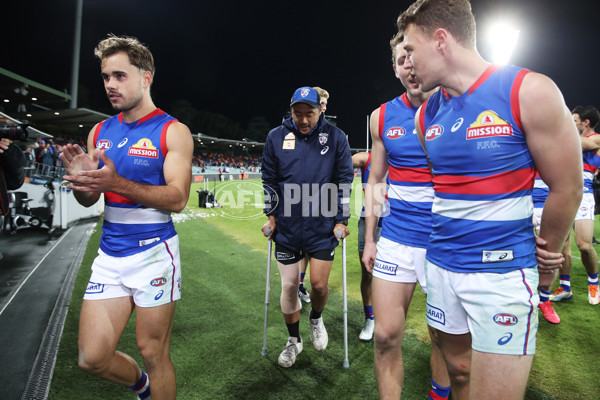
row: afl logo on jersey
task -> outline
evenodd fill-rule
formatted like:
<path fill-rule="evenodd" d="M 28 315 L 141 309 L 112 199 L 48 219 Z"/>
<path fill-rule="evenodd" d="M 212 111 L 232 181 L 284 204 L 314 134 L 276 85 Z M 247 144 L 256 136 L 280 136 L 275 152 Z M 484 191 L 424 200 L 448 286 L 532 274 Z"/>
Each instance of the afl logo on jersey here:
<path fill-rule="evenodd" d="M 432 140 L 436 139 L 442 135 L 444 130 L 443 126 L 439 125 L 435 125 L 429 128 L 428 128 L 425 134 L 425 140 Z"/>
<path fill-rule="evenodd" d="M 393 127 L 388 129 L 385 133 L 385 137 L 389 139 L 396 139 L 405 136 L 406 132 L 406 130 L 402 127 Z"/>
<path fill-rule="evenodd" d="M 112 142 L 109 140 L 101 140 L 96 143 L 96 148 L 102 150 L 107 150 L 111 148 L 112 146 Z"/>

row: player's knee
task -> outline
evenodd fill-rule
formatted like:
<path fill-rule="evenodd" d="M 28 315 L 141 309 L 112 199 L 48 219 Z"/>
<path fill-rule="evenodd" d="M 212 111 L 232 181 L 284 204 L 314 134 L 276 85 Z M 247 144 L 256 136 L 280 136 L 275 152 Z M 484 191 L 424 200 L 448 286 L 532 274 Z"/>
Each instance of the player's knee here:
<path fill-rule="evenodd" d="M 375 324 L 374 339 L 374 345 L 376 353 L 386 353 L 394 349 L 397 349 L 401 344 L 402 339 L 402 335 L 399 331 L 399 329 L 386 329 L 386 327 L 380 326 L 378 327 L 377 323 Z"/>
<path fill-rule="evenodd" d="M 579 243 L 578 242 L 578 247 L 581 253 L 585 254 L 585 255 L 589 254 L 594 250 L 591 242 L 583 241 Z"/>
<path fill-rule="evenodd" d="M 138 348 L 142 357 L 144 364 L 148 370 L 152 370 L 154 366 L 160 363 L 164 359 L 169 357 L 168 346 L 167 346 L 156 340 L 152 340 L 138 343 Z"/>
<path fill-rule="evenodd" d="M 89 352 L 79 349 L 78 364 L 79 368 L 88 373 L 92 375 L 100 375 L 107 369 L 110 358 L 103 355 L 99 353 Z"/>
<path fill-rule="evenodd" d="M 298 283 L 294 281 L 286 281 L 281 283 L 281 290 L 285 293 L 289 293 L 291 298 L 291 294 L 292 294 L 297 297 L 298 293 Z"/>
<path fill-rule="evenodd" d="M 470 360 L 447 360 L 446 363 L 448 374 L 451 380 L 453 386 L 459 385 L 463 385 L 468 383 L 470 378 Z"/>
<path fill-rule="evenodd" d="M 311 281 L 311 291 L 315 291 L 318 295 L 323 295 L 328 293 L 328 284 L 326 280 L 319 280 L 317 281 Z"/>

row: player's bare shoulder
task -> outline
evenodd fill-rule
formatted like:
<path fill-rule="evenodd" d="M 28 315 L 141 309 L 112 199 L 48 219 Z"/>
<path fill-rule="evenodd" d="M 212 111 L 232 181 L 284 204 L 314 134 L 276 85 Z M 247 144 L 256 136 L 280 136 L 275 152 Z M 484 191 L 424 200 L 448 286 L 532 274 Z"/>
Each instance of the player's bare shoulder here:
<path fill-rule="evenodd" d="M 167 145 L 168 150 L 178 149 L 180 151 L 184 151 L 193 152 L 193 138 L 190 129 L 184 124 L 178 121 L 175 121 L 169 125 L 166 135 Z"/>
<path fill-rule="evenodd" d="M 557 121 L 571 120 L 571 115 L 565 103 L 561 92 L 555 83 L 548 77 L 542 74 L 532 72 L 525 74 L 519 90 L 518 105 L 512 105 L 519 108 L 516 110 L 520 115 L 522 124 L 526 134 L 530 130 L 542 125 L 552 126 Z M 545 104 L 541 108 L 540 104 Z"/>

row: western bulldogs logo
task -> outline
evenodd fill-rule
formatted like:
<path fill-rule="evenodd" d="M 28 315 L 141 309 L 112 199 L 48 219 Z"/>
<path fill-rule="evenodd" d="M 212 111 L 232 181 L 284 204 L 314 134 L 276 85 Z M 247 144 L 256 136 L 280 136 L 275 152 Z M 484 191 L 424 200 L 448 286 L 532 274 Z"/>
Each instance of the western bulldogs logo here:
<path fill-rule="evenodd" d="M 425 134 L 425 140 L 433 140 L 438 138 L 443 134 L 444 130 L 443 126 L 439 125 L 435 125 L 429 128 L 428 128 Z"/>
<path fill-rule="evenodd" d="M 385 137 L 389 139 L 397 139 L 402 137 L 406 135 L 406 130 L 402 127 L 393 127 L 388 129 L 385 133 Z"/>
<path fill-rule="evenodd" d="M 98 149 L 103 150 L 107 150 L 111 148 L 112 146 L 112 142 L 109 140 L 101 140 L 97 142 L 96 147 Z"/>
<path fill-rule="evenodd" d="M 321 145 L 325 145 L 327 143 L 328 139 L 328 134 L 324 132 L 320 133 L 319 134 L 319 142 Z"/>
<path fill-rule="evenodd" d="M 308 96 L 309 92 L 309 89 L 307 88 L 303 88 L 301 91 L 301 96 L 304 97 Z"/>

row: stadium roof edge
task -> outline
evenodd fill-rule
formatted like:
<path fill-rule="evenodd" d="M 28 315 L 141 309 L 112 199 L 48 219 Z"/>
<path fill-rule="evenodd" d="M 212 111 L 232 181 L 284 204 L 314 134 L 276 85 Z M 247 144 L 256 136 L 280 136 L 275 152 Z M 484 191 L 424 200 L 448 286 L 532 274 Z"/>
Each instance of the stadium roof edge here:
<path fill-rule="evenodd" d="M 0 74 L 26 85 L 30 87 L 36 88 L 53 95 L 59 97 L 60 100 L 68 101 L 71 100 L 71 95 L 49 87 L 40 83 L 34 81 L 0 67 Z"/>

